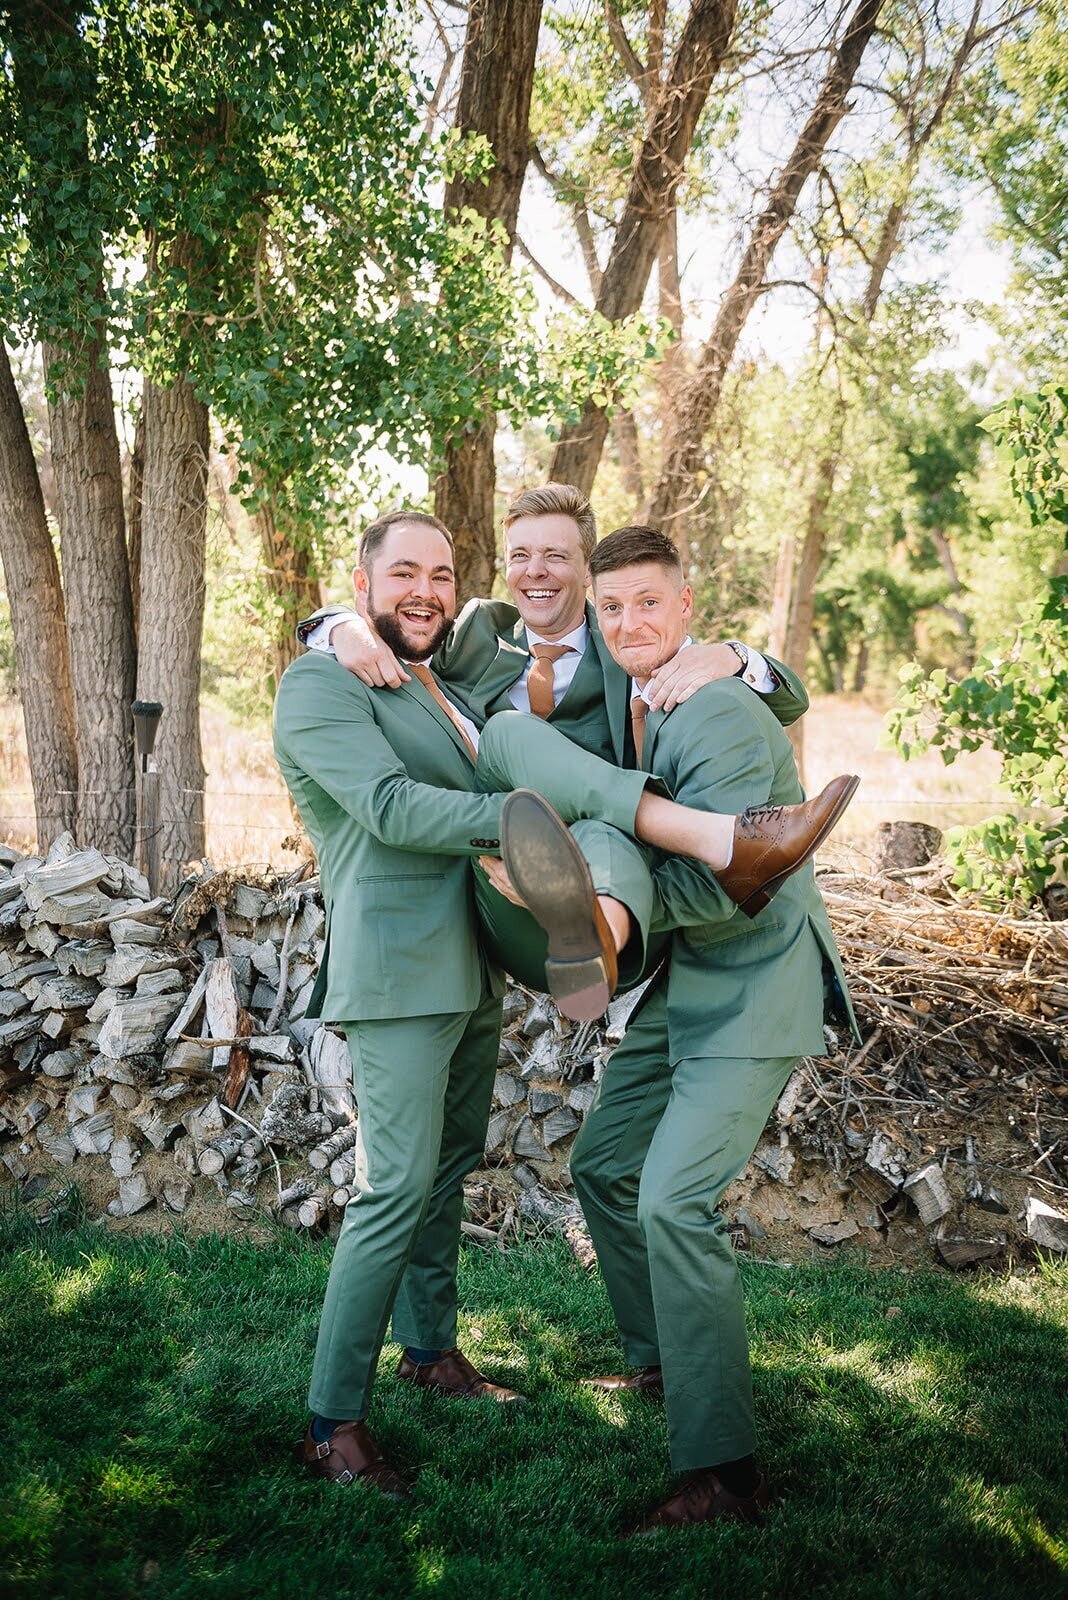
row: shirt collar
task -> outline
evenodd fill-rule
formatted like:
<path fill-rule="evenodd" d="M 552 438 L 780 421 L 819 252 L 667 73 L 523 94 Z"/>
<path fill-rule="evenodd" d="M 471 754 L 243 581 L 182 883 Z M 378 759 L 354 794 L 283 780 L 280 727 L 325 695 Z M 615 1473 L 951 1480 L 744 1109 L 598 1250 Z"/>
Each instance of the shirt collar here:
<path fill-rule="evenodd" d="M 550 641 L 524 624 L 529 647 L 535 644 L 550 644 L 563 647 L 568 647 L 581 655 L 585 650 L 589 641 L 589 627 L 585 617 L 577 628 L 561 638 Z"/>
<path fill-rule="evenodd" d="M 649 704 L 650 680 L 646 684 L 644 688 L 639 689 L 635 680 L 632 678 L 630 684 L 630 695 L 632 699 L 638 695 Z M 675 655 L 669 659 L 673 660 L 687 648 L 693 645 L 694 641 L 691 636 L 686 636 Z"/>

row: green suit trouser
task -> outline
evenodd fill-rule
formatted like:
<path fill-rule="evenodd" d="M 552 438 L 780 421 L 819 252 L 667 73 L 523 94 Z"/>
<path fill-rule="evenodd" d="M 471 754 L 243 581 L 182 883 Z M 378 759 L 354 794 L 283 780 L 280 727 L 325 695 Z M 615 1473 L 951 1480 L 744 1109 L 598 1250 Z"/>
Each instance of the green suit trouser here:
<path fill-rule="evenodd" d="M 318 1414 L 350 1421 L 364 1417 L 391 1313 L 393 1337 L 402 1344 L 444 1350 L 456 1344 L 457 1299 L 456 1276 L 464 1177 L 482 1158 L 499 1048 L 502 1000 L 486 996 L 474 1012 L 346 1023 L 358 1112 L 355 1195 L 348 1203 L 330 1269 L 311 1377 L 309 1407 Z"/>
<path fill-rule="evenodd" d="M 633 934 L 619 957 L 619 989 L 634 987 L 657 966 L 666 946 L 666 936 L 649 938 L 655 895 L 652 873 L 656 853 L 634 839 L 629 830 L 641 795 L 652 780 L 649 774 L 618 768 L 576 745 L 540 718 L 513 712 L 492 716 L 481 733 L 477 770 L 479 786 L 487 794 L 523 787 L 540 792 L 565 815 L 573 815 L 576 797 L 597 797 L 602 815 L 616 820 L 583 819 L 571 823 L 571 832 L 588 865 L 595 891 L 620 901 L 630 911 Z M 515 906 L 494 890 L 480 868 L 475 868 L 475 893 L 482 945 L 490 959 L 522 984 L 535 989 L 545 988 L 546 934 L 525 909 Z"/>
<path fill-rule="evenodd" d="M 665 979 L 653 985 L 607 1065 L 595 1099 L 571 1152 L 571 1169 L 629 1361 L 637 1366 L 662 1364 L 671 1460 L 676 1471 L 697 1470 L 752 1453 L 755 1443 L 753 1400 L 741 1281 L 723 1216 L 715 1207 L 725 1187 L 741 1173 L 794 1066 L 795 1058 L 768 1060 L 707 1057 L 669 1061 Z"/>

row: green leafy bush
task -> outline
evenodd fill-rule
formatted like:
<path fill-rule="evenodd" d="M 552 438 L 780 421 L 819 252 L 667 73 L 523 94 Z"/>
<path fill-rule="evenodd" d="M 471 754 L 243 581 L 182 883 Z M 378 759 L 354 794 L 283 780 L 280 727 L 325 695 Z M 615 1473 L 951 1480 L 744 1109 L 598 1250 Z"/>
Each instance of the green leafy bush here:
<path fill-rule="evenodd" d="M 949 766 L 961 752 L 989 746 L 1003 757 L 1003 781 L 1022 808 L 1054 808 L 1051 819 L 1025 821 L 1007 814 L 946 834 L 946 848 L 957 885 L 994 905 L 1033 900 L 1052 880 L 1064 877 L 1068 842 L 1064 811 L 1068 790 L 1068 577 L 1053 574 L 1045 597 L 1026 614 L 1012 634 L 985 648 L 969 675 L 955 681 L 942 669 L 926 674 L 915 661 L 902 669 L 898 701 L 888 720 L 890 735 L 904 758 L 934 746 Z M 1035 526 L 1062 527 L 1068 550 L 1068 388 L 1053 383 L 1038 392 L 1014 397 L 984 421 L 1007 465 L 1011 488 Z"/>

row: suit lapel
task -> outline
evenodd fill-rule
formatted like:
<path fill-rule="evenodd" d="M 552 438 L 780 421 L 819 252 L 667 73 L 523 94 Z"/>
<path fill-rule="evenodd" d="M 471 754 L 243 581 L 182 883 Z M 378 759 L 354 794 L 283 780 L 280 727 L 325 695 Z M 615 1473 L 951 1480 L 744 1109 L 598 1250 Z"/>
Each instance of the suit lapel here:
<path fill-rule="evenodd" d="M 658 736 L 662 727 L 666 721 L 668 713 L 661 710 L 654 711 L 650 710 L 646 718 L 643 742 L 643 752 L 641 765 L 644 770 L 652 770 L 652 758 L 655 751 Z"/>
<path fill-rule="evenodd" d="M 586 654 L 595 655 L 600 666 L 603 683 L 603 695 L 611 736 L 615 760 L 620 767 L 625 764 L 626 744 L 629 721 L 629 676 L 610 654 L 597 623 L 592 607 L 587 603 L 586 618 L 590 633 L 591 645 Z"/>
<path fill-rule="evenodd" d="M 491 703 L 507 692 L 523 673 L 529 657 L 529 649 L 523 623 L 519 618 L 509 633 L 497 635 L 497 654 L 473 685 L 467 697 L 472 710 L 484 720 L 488 717 Z"/>
<path fill-rule="evenodd" d="M 446 731 L 458 749 L 462 751 L 466 759 L 470 764 L 471 754 L 459 731 L 448 716 L 438 705 L 423 685 L 413 678 L 407 683 L 400 686 L 399 690 L 387 689 L 385 693 L 403 693 L 423 711 L 429 713 L 440 727 Z"/>

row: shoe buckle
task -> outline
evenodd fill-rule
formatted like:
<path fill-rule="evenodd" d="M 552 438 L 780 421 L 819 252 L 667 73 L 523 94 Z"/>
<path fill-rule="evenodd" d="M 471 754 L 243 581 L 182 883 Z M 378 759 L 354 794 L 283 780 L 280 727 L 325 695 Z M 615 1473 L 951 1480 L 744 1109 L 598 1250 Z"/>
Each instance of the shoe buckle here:
<path fill-rule="evenodd" d="M 348 1469 L 346 1469 L 338 1475 L 335 1481 L 342 1486 L 346 1486 L 354 1481 L 354 1474 Z"/>
<path fill-rule="evenodd" d="M 329 1441 L 324 1441 L 320 1442 L 315 1442 L 315 1456 L 317 1460 L 322 1460 L 331 1454 L 332 1447 Z"/>

